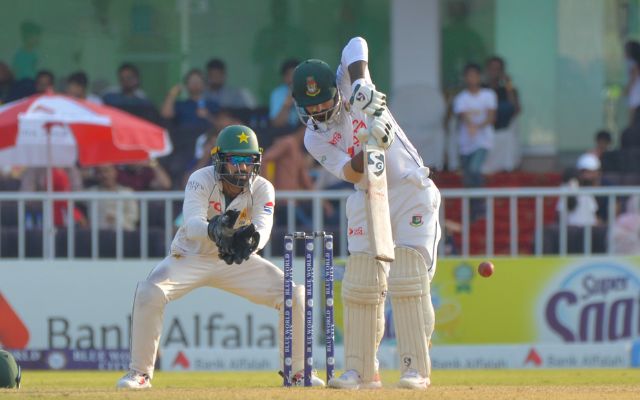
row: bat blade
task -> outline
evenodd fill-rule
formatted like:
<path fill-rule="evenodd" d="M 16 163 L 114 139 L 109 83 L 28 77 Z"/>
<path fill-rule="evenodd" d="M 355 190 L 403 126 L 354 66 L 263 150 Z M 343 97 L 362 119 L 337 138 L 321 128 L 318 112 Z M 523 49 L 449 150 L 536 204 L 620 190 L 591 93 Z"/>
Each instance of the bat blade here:
<path fill-rule="evenodd" d="M 366 177 L 366 195 L 365 208 L 366 212 L 370 245 L 376 259 L 389 262 L 394 260 L 394 247 L 391 226 L 387 186 L 386 165 L 385 151 L 379 147 L 375 141 L 370 139 L 364 146 L 366 167 L 365 173 Z"/>

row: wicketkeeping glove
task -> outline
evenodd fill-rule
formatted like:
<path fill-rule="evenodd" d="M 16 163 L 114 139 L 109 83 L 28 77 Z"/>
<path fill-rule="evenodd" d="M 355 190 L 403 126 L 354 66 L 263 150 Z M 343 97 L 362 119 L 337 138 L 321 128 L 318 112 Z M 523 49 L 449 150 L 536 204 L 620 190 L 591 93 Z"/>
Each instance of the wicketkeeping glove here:
<path fill-rule="evenodd" d="M 222 215 L 215 216 L 209 221 L 208 228 L 208 236 L 217 246 L 219 253 L 219 257 L 227 261 L 228 255 L 233 253 L 233 239 L 236 231 L 233 227 L 240 213 L 238 210 L 228 210 Z"/>
<path fill-rule="evenodd" d="M 380 116 L 386 108 L 386 95 L 383 93 L 376 90 L 374 85 L 369 83 L 365 83 L 361 84 L 357 84 L 354 88 L 352 95 L 349 101 L 352 107 L 360 110 L 369 115 L 376 116 Z"/>
<path fill-rule="evenodd" d="M 370 124 L 370 133 L 376 140 L 377 144 L 381 147 L 386 150 L 393 142 L 395 138 L 394 126 L 394 122 L 390 118 L 388 113 L 383 113 L 381 116 L 373 118 Z"/>
<path fill-rule="evenodd" d="M 248 259 L 253 252 L 257 249 L 261 235 L 256 230 L 255 225 L 250 224 L 240 228 L 235 232 L 233 240 L 233 248 L 234 262 L 239 264 Z"/>

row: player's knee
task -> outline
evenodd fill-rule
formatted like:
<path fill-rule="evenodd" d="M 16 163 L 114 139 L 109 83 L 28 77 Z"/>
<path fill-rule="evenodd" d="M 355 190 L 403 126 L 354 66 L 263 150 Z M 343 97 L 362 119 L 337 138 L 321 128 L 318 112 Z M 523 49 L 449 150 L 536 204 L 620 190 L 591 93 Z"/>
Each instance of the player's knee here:
<path fill-rule="evenodd" d="M 383 302 L 387 291 L 387 281 L 385 272 L 381 262 L 369 255 L 364 253 L 355 253 L 350 255 L 347 264 L 342 286 L 342 296 L 345 302 L 350 302 L 360 304 L 379 304 Z"/>
<path fill-rule="evenodd" d="M 147 281 L 143 281 L 138 283 L 135 300 L 136 305 L 142 307 L 163 307 L 167 304 L 168 300 L 164 292 L 156 285 Z"/>
<path fill-rule="evenodd" d="M 390 268 L 388 283 L 390 295 L 395 298 L 404 297 L 419 297 L 430 294 L 430 284 L 427 264 L 423 255 L 417 249 L 406 247 L 396 247 L 395 254 L 395 259 Z"/>

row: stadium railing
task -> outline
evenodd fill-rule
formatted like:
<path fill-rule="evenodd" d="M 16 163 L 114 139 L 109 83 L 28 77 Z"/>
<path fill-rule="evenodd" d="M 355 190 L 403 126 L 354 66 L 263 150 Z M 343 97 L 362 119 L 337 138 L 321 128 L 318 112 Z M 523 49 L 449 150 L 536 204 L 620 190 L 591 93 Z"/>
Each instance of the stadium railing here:
<path fill-rule="evenodd" d="M 616 186 L 574 189 L 557 187 L 468 189 L 442 189 L 442 205 L 440 211 L 440 224 L 443 228 L 443 239 L 440 243 L 440 255 L 445 256 L 510 256 L 560 254 L 613 254 L 613 225 L 621 203 L 631 195 L 640 195 L 640 187 Z M 0 192 L 0 259 L 54 258 L 138 258 L 143 259 L 164 257 L 168 252 L 178 224 L 184 193 L 180 191 L 168 192 L 135 192 L 124 197 L 117 193 L 78 192 L 49 194 L 40 192 Z M 283 235 L 297 230 L 332 231 L 336 236 L 336 254 L 345 257 L 347 253 L 347 223 L 345 213 L 346 200 L 352 190 L 335 191 L 277 192 L 277 209 L 285 205 L 285 217 L 275 223 L 269 243 L 262 253 L 266 257 L 281 256 Z M 556 214 L 557 203 L 566 205 L 570 198 L 579 195 L 592 195 L 606 202 L 606 219 L 603 224 L 591 227 L 570 226 L 565 213 Z M 97 224 L 90 224 L 88 228 L 80 228 L 72 223 L 72 210 L 77 206 L 83 209 L 89 221 L 97 221 L 98 208 L 101 200 L 116 200 L 120 212 L 117 216 L 115 229 L 100 229 Z M 46 228 L 48 216 L 43 216 L 44 222 L 27 218 L 28 210 L 47 210 L 46 205 L 57 200 L 67 201 L 66 227 Z M 135 231 L 123 230 L 122 200 L 137 200 L 139 207 L 139 222 Z M 296 210 L 301 208 L 311 214 L 306 224 L 298 219 Z M 330 218 L 323 212 L 328 201 L 332 204 L 338 215 Z M 416 214 L 416 223 L 420 223 L 423 216 Z"/>

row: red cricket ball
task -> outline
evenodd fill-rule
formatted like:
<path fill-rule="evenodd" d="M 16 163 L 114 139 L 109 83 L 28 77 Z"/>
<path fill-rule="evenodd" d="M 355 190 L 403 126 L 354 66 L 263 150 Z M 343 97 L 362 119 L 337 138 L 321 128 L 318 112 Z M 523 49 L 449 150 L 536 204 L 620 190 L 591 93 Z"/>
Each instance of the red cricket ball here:
<path fill-rule="evenodd" d="M 485 277 L 489 277 L 493 274 L 494 270 L 494 264 L 489 261 L 484 261 L 478 265 L 478 272 L 481 276 Z"/>

